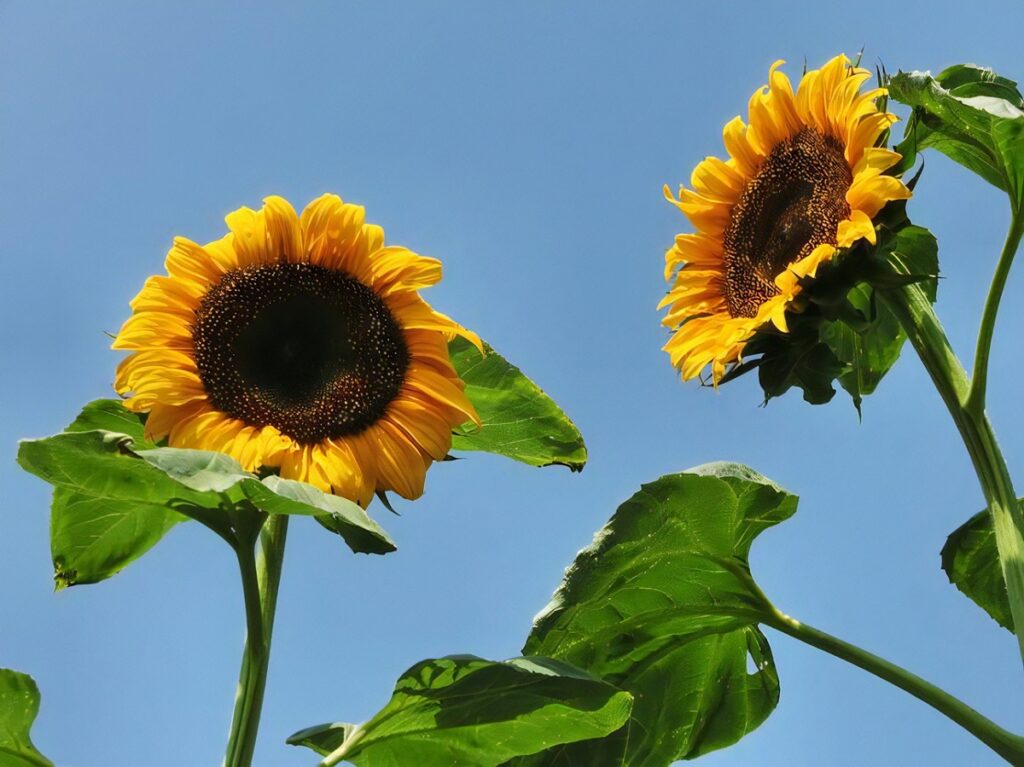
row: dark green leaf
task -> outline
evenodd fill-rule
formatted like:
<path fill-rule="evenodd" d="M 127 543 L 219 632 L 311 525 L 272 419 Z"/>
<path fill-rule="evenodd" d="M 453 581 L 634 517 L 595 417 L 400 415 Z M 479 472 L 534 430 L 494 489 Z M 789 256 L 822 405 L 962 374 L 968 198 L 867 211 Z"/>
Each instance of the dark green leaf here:
<path fill-rule="evenodd" d="M 629 724 L 609 738 L 568 746 L 513 762 L 518 767 L 551 767 L 555 765 L 627 764 L 631 767 L 663 767 L 677 759 L 691 758 L 730 745 L 758 726 L 775 707 L 780 692 L 768 642 L 755 625 L 773 610 L 749 575 L 747 556 L 754 537 L 795 513 L 797 499 L 752 470 L 736 464 L 710 464 L 682 474 L 669 475 L 647 485 L 622 506 L 590 547 L 579 554 L 550 604 L 538 618 L 524 651 L 562 659 L 634 694 L 635 703 Z"/>
<path fill-rule="evenodd" d="M 898 359 L 906 337 L 897 319 L 884 305 L 873 301 L 873 288 L 862 283 L 849 292 L 849 299 L 854 306 L 863 312 L 868 321 L 867 326 L 855 328 L 848 322 L 838 320 L 825 323 L 821 329 L 821 337 L 829 346 L 837 358 L 846 363 L 848 369 L 839 376 L 839 382 L 850 395 L 859 411 L 863 397 L 872 394 L 883 377 Z"/>
<path fill-rule="evenodd" d="M 453 449 L 492 452 L 535 466 L 564 465 L 575 471 L 581 470 L 587 459 L 587 452 L 580 432 L 560 408 L 539 388 L 517 368 L 485 344 L 484 357 L 470 342 L 457 337 L 448 345 L 454 369 L 466 384 L 466 394 L 475 407 L 483 425 L 480 429 L 471 423 L 456 429 L 453 438 Z"/>
<path fill-rule="evenodd" d="M 804 323 L 797 320 L 790 323 L 790 333 L 782 334 L 770 327 L 760 331 L 744 350 L 749 355 L 762 355 L 757 364 L 760 384 L 767 400 L 782 395 L 794 386 L 802 390 L 805 401 L 814 404 L 825 404 L 833 398 L 835 391 L 832 382 L 848 369 L 828 345 L 819 339 L 819 319 Z"/>
<path fill-rule="evenodd" d="M 408 767 L 412 765 L 444 765 L 448 767 L 493 767 L 519 755 L 534 753 L 558 744 L 600 737 L 617 729 L 628 719 L 631 696 L 564 663 L 544 658 L 520 658 L 498 663 L 471 656 L 455 656 L 418 663 L 401 676 L 389 704 L 363 725 L 331 724 L 306 729 L 292 736 L 288 743 L 309 747 L 326 757 L 324 765 L 346 760 L 362 767 Z"/>
<path fill-rule="evenodd" d="M 907 225 L 892 233 L 884 233 L 878 244 L 878 252 L 881 257 L 880 263 L 890 268 L 894 278 L 903 275 L 917 276 L 916 282 L 920 284 L 931 302 L 936 301 L 939 268 L 936 237 L 927 229 L 916 225 Z"/>
<path fill-rule="evenodd" d="M 952 584 L 983 609 L 1002 626 L 1013 632 L 1013 622 L 1004 578 L 1002 572 L 990 512 L 986 510 L 975 515 L 949 536 L 941 552 L 942 566 Z"/>
<path fill-rule="evenodd" d="M 985 69 L 968 65 L 959 65 L 945 70 L 936 78 L 923 72 L 899 73 L 889 82 L 889 93 L 895 99 L 913 107 L 913 115 L 907 126 L 904 140 L 897 149 L 904 154 L 911 155 L 920 149 L 935 148 L 1009 194 L 1015 210 L 1024 206 L 1024 118 L 1024 102 L 1014 82 Z"/>
<path fill-rule="evenodd" d="M 30 729 L 39 711 L 40 697 L 37 687 L 30 676 L 6 669 L 0 669 L 0 764 L 4 767 L 53 767 L 53 763 L 37 751 L 30 738 Z"/>

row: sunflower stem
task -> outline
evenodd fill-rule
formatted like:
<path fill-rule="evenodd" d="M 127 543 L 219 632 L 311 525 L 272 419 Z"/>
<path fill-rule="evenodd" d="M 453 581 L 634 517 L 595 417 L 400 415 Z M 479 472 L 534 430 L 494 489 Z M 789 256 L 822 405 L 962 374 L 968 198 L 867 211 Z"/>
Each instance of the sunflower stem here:
<path fill-rule="evenodd" d="M 990 350 L 997 315 L 1001 299 L 1010 270 L 1024 231 L 1024 215 L 1015 210 L 1012 215 L 1010 228 L 993 277 L 984 308 L 979 330 L 971 384 L 965 407 L 974 417 L 979 418 L 984 416 Z"/>
<path fill-rule="evenodd" d="M 1012 765 L 1024 765 L 1024 738 L 1007 731 L 960 700 L 929 682 L 899 666 L 843 640 L 794 619 L 774 609 L 771 616 L 763 622 L 777 630 L 860 668 L 892 684 L 929 705 L 969 732 Z"/>
<path fill-rule="evenodd" d="M 971 387 L 965 370 L 953 350 L 927 296 L 919 285 L 913 284 L 896 291 L 880 291 L 880 296 L 898 319 L 918 354 L 947 407 L 968 451 L 992 518 L 1000 564 L 1006 585 L 1012 616 L 1021 656 L 1024 663 L 1024 521 L 1010 475 L 990 422 L 984 412 L 975 412 L 967 408 Z"/>
<path fill-rule="evenodd" d="M 236 549 L 244 595 L 247 629 L 233 717 L 223 767 L 250 767 L 254 753 L 269 662 L 272 632 L 286 539 L 288 519 L 286 515 L 272 515 L 258 528 L 259 554 L 254 553 L 257 535 L 239 535 L 239 544 Z"/>

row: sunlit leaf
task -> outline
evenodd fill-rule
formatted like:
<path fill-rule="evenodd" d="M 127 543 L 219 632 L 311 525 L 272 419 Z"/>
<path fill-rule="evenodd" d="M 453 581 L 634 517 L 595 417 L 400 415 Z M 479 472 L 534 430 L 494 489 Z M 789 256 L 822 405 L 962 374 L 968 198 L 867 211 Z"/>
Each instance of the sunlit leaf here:
<path fill-rule="evenodd" d="M 578 555 L 550 604 L 538 618 L 523 651 L 562 659 L 634 694 L 635 703 L 629 723 L 610 737 L 557 748 L 540 755 L 513 761 L 516 767 L 628 764 L 632 767 L 663 767 L 677 759 L 692 758 L 733 743 L 762 723 L 778 703 L 779 684 L 768 643 L 756 625 L 773 610 L 750 576 L 747 559 L 752 540 L 764 530 L 788 518 L 795 511 L 797 499 L 752 470 L 736 464 L 709 464 L 683 474 L 669 475 L 645 486 L 620 508 L 591 546 Z"/>
<path fill-rule="evenodd" d="M 40 696 L 36 685 L 30 676 L 7 669 L 0 669 L 0 764 L 4 767 L 53 767 L 53 763 L 42 755 L 34 746 L 30 737 L 30 730 L 39 710 Z"/>
<path fill-rule="evenodd" d="M 482 421 L 482 429 L 471 423 L 456 430 L 453 437 L 453 449 L 496 453 L 533 466 L 564 465 L 575 471 L 581 470 L 587 459 L 587 452 L 580 432 L 564 412 L 535 384 L 520 371 L 487 345 L 483 356 L 470 342 L 458 337 L 448 345 L 454 368 L 466 384 L 466 392 Z"/>
<path fill-rule="evenodd" d="M 913 107 L 912 119 L 908 122 L 904 140 L 897 149 L 907 156 L 926 148 L 935 148 L 1009 194 L 1013 207 L 1019 211 L 1024 204 L 1024 101 L 1014 81 L 997 75 L 990 70 L 970 65 L 956 65 L 933 77 L 927 72 L 898 73 L 889 84 L 889 93 L 895 99 Z"/>
<path fill-rule="evenodd" d="M 153 446 L 142 437 L 142 421 L 114 401 L 92 402 L 66 432 L 43 439 L 21 441 L 17 460 L 22 467 L 55 486 L 51 517 L 51 548 L 58 588 L 106 579 L 146 552 L 174 525 L 190 516 L 229 525 L 225 508 L 243 501 L 269 514 L 297 514 L 314 516 L 329 529 L 341 535 L 354 552 L 387 553 L 396 548 L 385 532 L 358 505 L 302 483 L 271 476 L 261 479 L 243 470 L 231 457 L 218 453 Z M 115 427 L 124 431 L 99 430 L 99 426 Z"/>
<path fill-rule="evenodd" d="M 363 725 L 330 724 L 309 728 L 293 735 L 287 742 L 311 748 L 323 756 L 332 755 L 324 762 L 332 764 L 345 760 L 361 767 L 408 767 L 412 765 L 444 765 L 448 767 L 494 767 L 518 755 L 535 753 L 553 745 L 603 736 L 619 728 L 629 716 L 631 696 L 562 662 L 541 658 L 520 658 L 498 663 L 471 656 L 453 656 L 419 663 L 403 673 L 388 704 Z"/>

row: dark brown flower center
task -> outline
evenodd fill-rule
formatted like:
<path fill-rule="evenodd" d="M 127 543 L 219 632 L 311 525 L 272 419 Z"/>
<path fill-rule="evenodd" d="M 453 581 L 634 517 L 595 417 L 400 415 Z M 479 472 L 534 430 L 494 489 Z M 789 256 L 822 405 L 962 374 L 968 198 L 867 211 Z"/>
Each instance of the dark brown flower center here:
<path fill-rule="evenodd" d="M 835 244 L 838 224 L 849 215 L 850 209 L 844 197 L 853 179 L 840 141 L 805 127 L 794 136 L 774 147 L 744 191 L 734 209 L 724 236 L 725 265 L 726 269 L 725 292 L 728 309 L 732 317 L 753 317 L 764 302 L 779 293 L 773 279 L 791 264 L 807 256 L 820 244 Z"/>
<path fill-rule="evenodd" d="M 304 262 L 251 266 L 229 272 L 201 299 L 192 329 L 196 363 L 207 395 L 216 408 L 253 426 L 271 425 L 304 445 L 358 433 L 377 421 L 400 390 L 410 359 L 401 328 L 382 300 L 368 287 L 347 274 Z"/>

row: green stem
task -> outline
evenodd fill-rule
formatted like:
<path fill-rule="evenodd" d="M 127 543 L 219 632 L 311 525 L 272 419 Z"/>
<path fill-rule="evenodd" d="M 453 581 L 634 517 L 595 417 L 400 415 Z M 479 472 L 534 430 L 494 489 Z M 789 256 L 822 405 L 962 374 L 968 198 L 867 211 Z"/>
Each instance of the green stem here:
<path fill-rule="evenodd" d="M 950 694 L 905 669 L 845 641 L 802 623 L 774 609 L 772 617 L 765 621 L 767 625 L 856 666 L 896 686 L 934 708 L 972 734 L 1012 765 L 1024 765 L 1024 738 L 1009 732 Z"/>
<path fill-rule="evenodd" d="M 978 413 L 967 408 L 971 388 L 965 371 L 952 349 L 930 302 L 921 287 L 915 283 L 898 291 L 880 292 L 881 298 L 898 319 L 928 372 L 948 409 L 968 451 L 992 517 L 996 542 L 1021 655 L 1024 660 L 1024 521 L 1011 478 L 991 425 L 983 411 Z"/>
<path fill-rule="evenodd" d="M 980 417 L 984 414 L 990 349 L 998 310 L 1007 279 L 1024 231 L 1024 217 L 1015 211 L 1011 219 L 1011 225 L 997 265 L 986 301 L 979 329 L 971 386 L 965 407 L 974 417 Z"/>
<path fill-rule="evenodd" d="M 242 581 L 247 625 L 247 630 L 233 718 L 223 767 L 250 767 L 254 753 L 269 662 L 273 624 L 287 532 L 287 515 L 271 515 L 259 532 L 260 551 L 257 557 L 254 552 L 255 545 L 254 536 L 241 536 L 236 549 Z"/>

